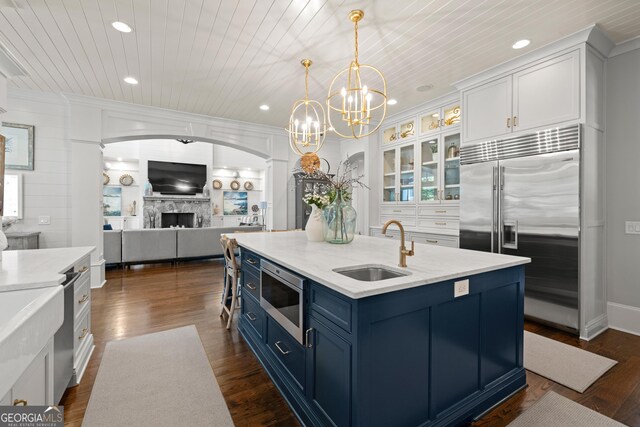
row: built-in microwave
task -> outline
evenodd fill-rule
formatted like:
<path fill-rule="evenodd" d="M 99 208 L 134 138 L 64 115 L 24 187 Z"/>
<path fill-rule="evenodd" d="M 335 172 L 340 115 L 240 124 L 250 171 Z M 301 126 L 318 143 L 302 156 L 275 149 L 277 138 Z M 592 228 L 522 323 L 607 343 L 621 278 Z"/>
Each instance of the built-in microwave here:
<path fill-rule="evenodd" d="M 277 322 L 299 342 L 304 345 L 303 336 L 304 289 L 305 279 L 295 275 L 288 271 L 265 260 L 261 260 L 261 280 L 260 303 L 261 307 Z"/>

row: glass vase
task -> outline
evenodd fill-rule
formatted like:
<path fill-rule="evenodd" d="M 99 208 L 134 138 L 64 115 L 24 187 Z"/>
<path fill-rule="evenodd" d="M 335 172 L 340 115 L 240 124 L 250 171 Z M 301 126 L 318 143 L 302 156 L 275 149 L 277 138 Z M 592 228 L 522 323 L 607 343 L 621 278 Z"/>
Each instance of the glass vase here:
<path fill-rule="evenodd" d="M 355 210 L 348 200 L 348 194 L 343 191 L 337 191 L 336 197 L 334 201 L 324 208 L 324 214 L 325 218 L 324 225 L 324 231 L 325 241 L 334 244 L 344 244 L 349 243 L 354 239 L 357 215 Z"/>

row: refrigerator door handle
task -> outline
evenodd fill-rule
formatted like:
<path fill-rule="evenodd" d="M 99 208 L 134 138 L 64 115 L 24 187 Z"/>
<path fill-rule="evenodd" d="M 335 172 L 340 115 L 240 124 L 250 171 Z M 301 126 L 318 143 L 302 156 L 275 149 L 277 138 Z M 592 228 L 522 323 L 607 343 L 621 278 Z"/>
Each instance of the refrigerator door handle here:
<path fill-rule="evenodd" d="M 518 250 L 518 221 L 504 221 L 502 225 L 502 247 L 506 249 L 511 249 Z"/>
<path fill-rule="evenodd" d="M 496 232 L 497 234 L 496 225 L 497 208 L 496 197 L 498 189 L 498 168 L 493 166 L 492 173 L 492 198 L 491 202 L 492 204 L 491 227 L 491 252 L 497 253 L 496 242 Z"/>
<path fill-rule="evenodd" d="M 498 184 L 496 209 L 497 223 L 496 231 L 497 235 L 497 253 L 502 253 L 503 241 L 503 229 L 502 225 L 503 221 L 502 214 L 502 204 L 504 185 L 504 166 L 500 166 L 496 168 L 497 170 L 497 176 Z"/>

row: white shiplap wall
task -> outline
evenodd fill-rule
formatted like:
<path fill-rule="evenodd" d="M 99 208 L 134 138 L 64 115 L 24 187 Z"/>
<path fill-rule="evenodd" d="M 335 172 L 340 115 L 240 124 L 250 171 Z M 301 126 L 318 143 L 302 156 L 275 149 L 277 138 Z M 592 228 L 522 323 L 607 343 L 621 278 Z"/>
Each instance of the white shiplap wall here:
<path fill-rule="evenodd" d="M 66 138 L 66 104 L 61 96 L 45 96 L 41 102 L 26 99 L 9 97 L 9 111 L 0 118 L 4 122 L 35 125 L 35 138 L 34 171 L 6 171 L 11 173 L 16 172 L 23 174 L 24 214 L 23 220 L 13 225 L 8 231 L 40 231 L 40 248 L 49 248 L 70 246 L 71 237 L 70 202 L 70 148 Z M 50 216 L 51 225 L 38 225 L 38 216 Z"/>

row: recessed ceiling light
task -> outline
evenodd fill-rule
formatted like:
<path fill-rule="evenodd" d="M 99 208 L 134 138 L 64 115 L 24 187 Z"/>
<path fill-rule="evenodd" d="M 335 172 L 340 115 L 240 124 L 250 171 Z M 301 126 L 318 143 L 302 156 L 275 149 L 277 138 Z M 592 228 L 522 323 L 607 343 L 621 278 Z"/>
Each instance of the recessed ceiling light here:
<path fill-rule="evenodd" d="M 122 163 L 123 159 L 122 157 L 118 157 L 117 159 L 120 163 L 121 161 Z"/>
<path fill-rule="evenodd" d="M 268 105 L 264 104 L 262 106 L 261 104 L 259 108 L 263 111 L 268 111 L 270 107 Z"/>
<path fill-rule="evenodd" d="M 395 99 L 389 99 L 387 102 L 388 105 L 395 105 L 397 104 L 397 100 Z"/>
<path fill-rule="evenodd" d="M 119 21 L 116 21 L 112 23 L 113 28 L 114 28 L 119 31 L 125 33 L 129 33 L 133 30 L 132 29 L 129 25 L 123 22 Z"/>
<path fill-rule="evenodd" d="M 436 113 L 432 114 L 433 119 L 434 118 L 438 118 L 439 117 L 439 113 Z"/>
<path fill-rule="evenodd" d="M 433 88 L 433 84 L 425 84 L 427 85 L 422 85 L 416 88 L 417 91 L 420 92 L 425 92 L 430 90 Z"/>
<path fill-rule="evenodd" d="M 132 85 L 136 85 L 138 84 L 138 80 L 133 77 L 125 77 L 124 80 L 127 83 Z"/>
<path fill-rule="evenodd" d="M 513 49 L 521 49 L 529 45 L 530 44 L 530 40 L 526 39 L 522 39 L 514 43 L 512 46 Z"/>

